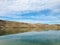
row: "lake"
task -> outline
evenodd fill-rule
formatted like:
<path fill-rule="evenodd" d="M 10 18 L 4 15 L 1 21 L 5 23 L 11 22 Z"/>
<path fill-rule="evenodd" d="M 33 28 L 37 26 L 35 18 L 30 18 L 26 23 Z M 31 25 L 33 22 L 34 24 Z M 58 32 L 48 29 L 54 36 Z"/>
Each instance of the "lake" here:
<path fill-rule="evenodd" d="M 60 31 L 54 30 L 56 31 L 52 30 L 54 31 L 50 30 L 48 31 L 44 31 L 38 32 L 34 31 L 22 33 L 14 34 L 8 35 L 0 36 L 0 45 L 60 45 Z"/>

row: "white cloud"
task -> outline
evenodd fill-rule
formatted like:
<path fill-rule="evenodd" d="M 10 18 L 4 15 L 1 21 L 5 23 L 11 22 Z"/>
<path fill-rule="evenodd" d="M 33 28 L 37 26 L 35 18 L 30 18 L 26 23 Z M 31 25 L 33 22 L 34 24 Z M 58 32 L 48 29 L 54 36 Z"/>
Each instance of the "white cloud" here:
<path fill-rule="evenodd" d="M 22 12 L 20 11 L 30 10 L 35 11 L 33 10 L 37 11 L 42 9 L 42 10 L 46 8 L 51 8 L 52 9 L 53 8 L 54 10 L 54 6 L 59 2 L 60 2 L 60 0 L 0 0 L 0 15 L 3 15 L 12 11 L 18 11 Z"/>

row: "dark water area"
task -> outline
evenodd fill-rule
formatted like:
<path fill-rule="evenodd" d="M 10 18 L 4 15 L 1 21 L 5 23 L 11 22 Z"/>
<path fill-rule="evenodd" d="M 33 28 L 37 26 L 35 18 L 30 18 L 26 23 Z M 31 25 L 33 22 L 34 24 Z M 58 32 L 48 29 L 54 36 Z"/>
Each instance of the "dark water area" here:
<path fill-rule="evenodd" d="M 10 35 L 0 36 L 0 45 L 60 45 L 60 31 L 56 31 L 55 29 L 55 31 L 49 30 L 50 31 L 45 31 L 37 32 L 35 31 L 22 33 L 14 34 Z"/>

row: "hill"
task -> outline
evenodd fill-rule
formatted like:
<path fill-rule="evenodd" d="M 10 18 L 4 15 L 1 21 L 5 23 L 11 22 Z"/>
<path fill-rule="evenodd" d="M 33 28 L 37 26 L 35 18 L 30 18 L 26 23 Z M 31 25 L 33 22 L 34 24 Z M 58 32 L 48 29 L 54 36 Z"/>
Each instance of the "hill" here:
<path fill-rule="evenodd" d="M 36 31 L 49 30 L 60 30 L 60 24 L 55 24 L 51 25 L 47 24 L 33 24 L 21 22 L 16 22 L 12 21 L 0 20 L 0 35 L 8 34 L 19 33 L 31 31 Z"/>

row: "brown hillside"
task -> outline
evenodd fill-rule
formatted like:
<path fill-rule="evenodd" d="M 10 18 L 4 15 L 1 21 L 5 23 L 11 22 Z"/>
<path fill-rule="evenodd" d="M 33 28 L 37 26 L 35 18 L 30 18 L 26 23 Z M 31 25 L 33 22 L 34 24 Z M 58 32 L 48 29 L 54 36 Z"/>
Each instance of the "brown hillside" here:
<path fill-rule="evenodd" d="M 17 33 L 30 31 L 35 30 L 36 31 L 49 30 L 60 30 L 60 24 L 48 25 L 50 24 L 32 24 L 28 23 L 18 22 L 8 21 L 0 20 L 0 35 L 7 34 Z"/>

